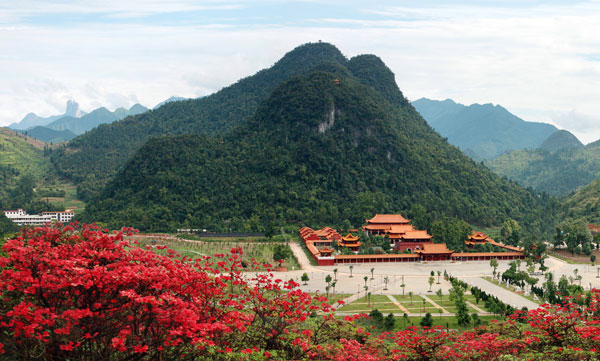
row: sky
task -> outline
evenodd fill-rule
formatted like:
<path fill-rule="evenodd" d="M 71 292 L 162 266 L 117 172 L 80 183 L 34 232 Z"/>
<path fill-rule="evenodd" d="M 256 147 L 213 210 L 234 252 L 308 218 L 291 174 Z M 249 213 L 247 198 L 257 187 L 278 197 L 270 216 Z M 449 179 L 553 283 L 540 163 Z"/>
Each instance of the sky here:
<path fill-rule="evenodd" d="M 395 74 L 398 85 L 409 101 L 424 97 L 441 100 L 449 98 L 462 104 L 483 103 L 499 104 L 524 120 L 546 122 L 571 131 L 585 144 L 600 139 L 600 27 L 600 1 L 470 0 L 413 1 L 299 0 L 278 1 L 270 0 L 240 1 L 160 0 L 1 0 L 0 8 L 0 127 L 18 122 L 30 111 L 44 117 L 64 113 L 67 100 L 75 99 L 86 112 L 105 105 L 110 110 L 139 103 L 151 107 L 171 96 L 194 97 L 205 96 L 273 64 L 287 52 L 301 44 L 320 40 L 334 44 L 349 58 L 361 54 L 377 54 Z"/>

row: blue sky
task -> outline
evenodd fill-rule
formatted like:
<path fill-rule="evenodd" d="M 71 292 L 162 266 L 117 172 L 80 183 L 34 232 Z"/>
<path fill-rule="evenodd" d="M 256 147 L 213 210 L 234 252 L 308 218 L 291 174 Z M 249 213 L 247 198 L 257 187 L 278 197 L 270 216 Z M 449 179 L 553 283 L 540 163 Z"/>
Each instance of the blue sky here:
<path fill-rule="evenodd" d="M 0 88 L 0 126 L 21 120 L 29 111 L 45 116 L 62 113 L 67 100 L 74 99 L 87 111 L 103 105 L 111 109 L 136 103 L 152 106 L 172 95 L 194 97 L 206 95 L 271 65 L 288 51 L 305 42 L 322 40 L 334 44 L 348 57 L 369 52 L 380 56 L 392 70 L 402 91 L 411 100 L 423 97 L 438 99 L 450 98 L 463 104 L 480 103 L 500 104 L 526 120 L 549 122 L 573 132 L 585 143 L 600 139 L 600 105 L 597 87 L 600 81 L 600 3 L 596 1 L 313 1 L 78 0 L 10 0 L 0 2 L 0 75 L 4 86 Z"/>

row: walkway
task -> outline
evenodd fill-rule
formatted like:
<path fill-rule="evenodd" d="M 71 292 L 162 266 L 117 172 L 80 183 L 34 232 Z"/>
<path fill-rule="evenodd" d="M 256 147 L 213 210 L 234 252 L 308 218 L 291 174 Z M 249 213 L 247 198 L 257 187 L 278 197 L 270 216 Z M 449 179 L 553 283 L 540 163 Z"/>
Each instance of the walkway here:
<path fill-rule="evenodd" d="M 507 290 L 488 281 L 484 279 L 477 277 L 479 278 L 459 278 L 463 281 L 471 285 L 479 288 L 488 294 L 493 295 L 507 304 L 515 308 L 521 309 L 522 307 L 526 307 L 529 309 L 535 309 L 539 307 L 539 305 L 519 295 Z"/>

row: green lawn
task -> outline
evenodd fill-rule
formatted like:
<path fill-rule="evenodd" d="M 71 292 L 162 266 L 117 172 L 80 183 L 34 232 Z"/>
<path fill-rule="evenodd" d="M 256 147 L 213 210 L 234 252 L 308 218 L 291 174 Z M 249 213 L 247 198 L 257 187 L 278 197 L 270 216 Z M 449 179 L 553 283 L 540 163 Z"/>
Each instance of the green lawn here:
<path fill-rule="evenodd" d="M 473 323 L 466 327 L 459 327 L 457 321 L 456 317 L 451 316 L 445 317 L 439 317 L 439 313 L 435 313 L 431 312 L 434 322 L 434 326 L 440 326 L 451 329 L 456 329 L 465 330 L 473 328 Z M 409 317 L 406 319 L 400 316 L 396 316 L 395 319 L 396 320 L 395 327 L 394 331 L 399 331 L 403 330 L 408 327 L 413 326 L 420 326 L 420 322 L 423 317 Z M 480 320 L 485 323 L 489 323 L 491 320 L 502 319 L 501 317 L 497 316 L 479 316 Z"/>
<path fill-rule="evenodd" d="M 260 264 L 274 264 L 273 257 L 273 250 L 276 243 L 270 242 L 246 241 L 229 239 L 228 241 L 216 242 L 188 242 L 172 240 L 156 240 L 155 245 L 164 245 L 180 254 L 180 255 L 194 259 L 217 254 L 229 254 L 231 249 L 239 247 L 242 247 L 242 261 L 246 261 L 250 268 L 252 264 L 252 259 L 254 259 Z M 299 269 L 299 264 L 293 255 L 286 259 L 283 265 L 291 270 L 292 268 Z M 143 245 L 153 245 L 152 239 L 145 239 L 139 242 Z M 163 250 L 157 250 L 157 252 L 162 254 L 167 253 Z"/>

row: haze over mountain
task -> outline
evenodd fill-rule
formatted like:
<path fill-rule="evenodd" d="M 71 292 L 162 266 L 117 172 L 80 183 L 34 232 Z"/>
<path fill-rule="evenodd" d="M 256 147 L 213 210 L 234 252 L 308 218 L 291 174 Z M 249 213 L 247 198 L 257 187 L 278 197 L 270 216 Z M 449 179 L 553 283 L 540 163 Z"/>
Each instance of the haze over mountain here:
<path fill-rule="evenodd" d="M 179 101 L 188 100 L 189 98 L 180 97 L 174 96 L 172 96 L 167 99 L 157 104 L 153 109 L 155 109 L 159 108 L 165 104 L 172 102 Z"/>
<path fill-rule="evenodd" d="M 188 128 L 204 134 L 167 136 L 149 139 L 120 170 L 105 188 L 88 203 L 83 219 L 103 222 L 111 227 L 127 224 L 145 230 L 164 230 L 187 226 L 215 229 L 258 230 L 271 222 L 339 224 L 346 220 L 357 226 L 374 213 L 394 212 L 421 207 L 425 217 L 455 216 L 482 225 L 497 225 L 507 218 L 514 218 L 527 227 L 543 230 L 555 210 L 542 208 L 544 199 L 494 174 L 485 167 L 471 160 L 433 131 L 403 96 L 396 84 L 393 73 L 375 55 L 362 55 L 346 60 L 333 45 L 319 43 L 300 46 L 288 54 L 274 66 L 223 91 L 231 92 L 238 86 L 265 76 L 278 84 L 246 120 L 233 117 L 217 136 L 209 136 L 205 118 L 196 117 L 199 100 L 174 103 L 173 113 L 199 123 Z M 281 74 L 291 74 L 299 59 L 303 65 L 312 64 L 300 75 L 285 77 L 273 75 L 275 69 Z M 177 118 L 164 118 L 163 127 Z M 248 97 L 241 91 L 236 94 L 244 99 Z M 98 129 L 129 123 L 125 121 Z M 151 115 L 170 106 L 165 105 Z M 133 119 L 143 122 L 143 116 Z"/>
<path fill-rule="evenodd" d="M 78 103 L 72 100 L 68 100 L 66 104 L 66 109 L 64 114 L 47 117 L 40 117 L 34 113 L 30 113 L 25 116 L 20 122 L 9 125 L 9 128 L 16 130 L 26 130 L 33 127 L 38 126 L 43 126 L 63 117 L 67 116 L 77 118 L 87 114 L 81 110 Z"/>
<path fill-rule="evenodd" d="M 76 136 L 84 133 L 96 127 L 101 124 L 110 123 L 124 118 L 128 116 L 140 114 L 148 110 L 147 108 L 139 104 L 135 104 L 129 109 L 123 108 L 119 108 L 112 112 L 103 107 L 97 109 L 80 117 L 66 115 L 54 120 L 44 126 L 36 126 L 20 131 L 47 143 L 56 143 L 71 140 Z M 81 114 L 80 110 L 74 111 L 69 111 L 66 113 L 77 114 Z"/>
<path fill-rule="evenodd" d="M 474 104 L 467 106 L 456 103 L 449 99 L 442 101 L 421 98 L 411 103 L 433 128 L 451 143 L 476 160 L 491 159 L 507 151 L 530 148 L 534 149 L 540 146 L 544 140 L 558 130 L 552 125 L 544 123 L 528 122 L 512 114 L 500 105 L 484 104 Z"/>

